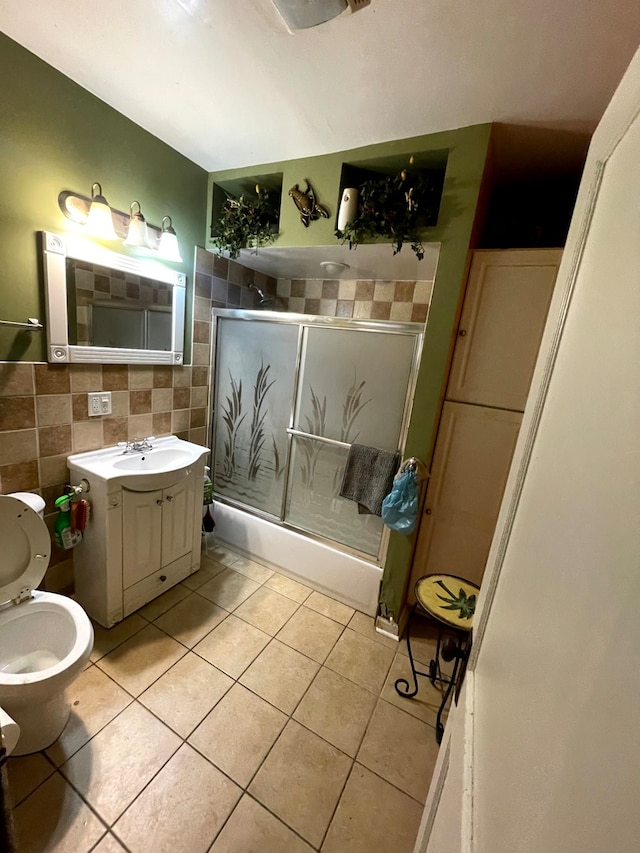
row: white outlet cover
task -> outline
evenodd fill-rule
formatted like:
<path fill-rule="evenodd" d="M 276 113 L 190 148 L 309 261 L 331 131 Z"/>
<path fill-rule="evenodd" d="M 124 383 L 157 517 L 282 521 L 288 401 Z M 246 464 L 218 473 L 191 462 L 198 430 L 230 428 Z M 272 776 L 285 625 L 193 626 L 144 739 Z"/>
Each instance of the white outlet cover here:
<path fill-rule="evenodd" d="M 90 392 L 87 394 L 88 400 L 88 413 L 89 417 L 93 417 L 111 414 L 112 409 L 111 402 L 111 392 L 102 391 L 104 392 Z"/>

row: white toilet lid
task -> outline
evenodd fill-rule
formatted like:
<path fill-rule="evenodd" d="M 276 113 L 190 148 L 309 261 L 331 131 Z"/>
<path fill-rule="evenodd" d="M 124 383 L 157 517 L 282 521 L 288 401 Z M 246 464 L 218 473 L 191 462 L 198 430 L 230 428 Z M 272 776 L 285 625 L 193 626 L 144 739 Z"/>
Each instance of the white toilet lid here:
<path fill-rule="evenodd" d="M 42 518 L 21 500 L 0 494 L 0 605 L 10 601 L 37 587 L 44 576 L 49 562 L 51 547 L 51 543 L 47 527 Z"/>

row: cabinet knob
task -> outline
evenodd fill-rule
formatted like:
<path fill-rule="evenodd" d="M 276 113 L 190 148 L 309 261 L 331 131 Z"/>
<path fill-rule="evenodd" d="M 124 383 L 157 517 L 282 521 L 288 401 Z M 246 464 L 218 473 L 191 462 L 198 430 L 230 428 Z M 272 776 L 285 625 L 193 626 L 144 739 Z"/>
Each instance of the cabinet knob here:
<path fill-rule="evenodd" d="M 168 495 L 166 497 L 167 502 L 171 502 L 174 500 L 174 496 Z"/>
<path fill-rule="evenodd" d="M 163 499 L 157 499 L 156 502 L 156 504 L 160 506 L 161 505 L 165 502 L 164 501 Z"/>
<path fill-rule="evenodd" d="M 166 581 L 167 577 L 166 575 L 161 575 L 159 579 L 162 582 Z"/>
<path fill-rule="evenodd" d="M 464 337 L 467 335 L 467 331 L 465 329 L 461 329 L 458 334 L 460 337 Z"/>

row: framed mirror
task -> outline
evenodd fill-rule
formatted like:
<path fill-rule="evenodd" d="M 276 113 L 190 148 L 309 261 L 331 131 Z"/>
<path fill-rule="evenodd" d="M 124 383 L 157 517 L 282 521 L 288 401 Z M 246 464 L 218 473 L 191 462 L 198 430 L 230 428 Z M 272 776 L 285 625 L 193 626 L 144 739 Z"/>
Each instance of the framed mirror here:
<path fill-rule="evenodd" d="M 49 232 L 41 232 L 41 244 L 45 286 L 47 319 L 48 361 L 56 363 L 76 362 L 146 364 L 183 364 L 186 282 L 186 276 L 155 260 L 140 259 L 118 254 L 88 241 L 65 237 Z"/>

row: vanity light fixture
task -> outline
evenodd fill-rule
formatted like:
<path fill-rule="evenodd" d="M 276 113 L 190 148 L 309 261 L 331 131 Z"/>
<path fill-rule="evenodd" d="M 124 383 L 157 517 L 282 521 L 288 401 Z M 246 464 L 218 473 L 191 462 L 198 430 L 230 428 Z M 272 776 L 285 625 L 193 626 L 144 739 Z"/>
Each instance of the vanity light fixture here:
<path fill-rule="evenodd" d="M 91 203 L 89 209 L 86 225 L 87 229 L 95 236 L 104 240 L 117 240 L 118 236 L 115 232 L 111 210 L 105 198 L 102 194 L 102 188 L 99 182 L 93 182 L 91 189 Z M 93 191 L 97 188 L 97 192 Z"/>
<path fill-rule="evenodd" d="M 158 254 L 162 259 L 173 262 L 182 262 L 176 233 L 172 225 L 172 218 L 168 215 L 163 217 L 162 222 L 162 230 L 158 247 Z"/>
<path fill-rule="evenodd" d="M 133 247 L 152 248 L 153 244 L 151 243 L 146 221 L 141 212 L 141 207 L 139 201 L 133 200 L 130 206 L 130 215 L 127 236 L 123 245 Z M 137 206 L 137 211 L 133 211 L 135 206 Z"/>

